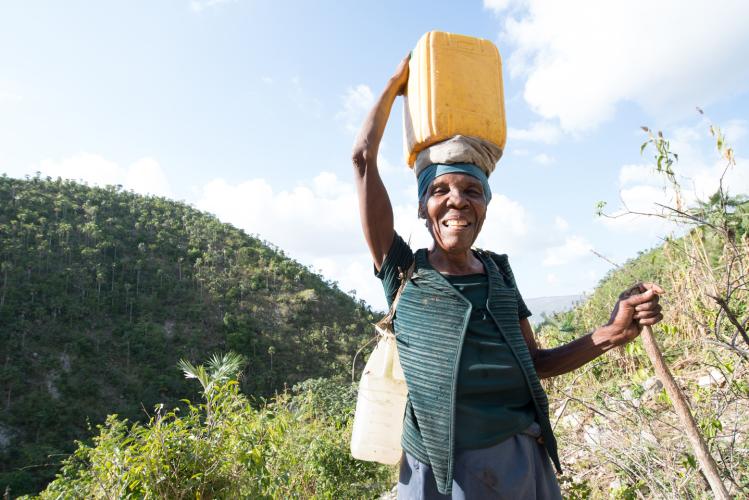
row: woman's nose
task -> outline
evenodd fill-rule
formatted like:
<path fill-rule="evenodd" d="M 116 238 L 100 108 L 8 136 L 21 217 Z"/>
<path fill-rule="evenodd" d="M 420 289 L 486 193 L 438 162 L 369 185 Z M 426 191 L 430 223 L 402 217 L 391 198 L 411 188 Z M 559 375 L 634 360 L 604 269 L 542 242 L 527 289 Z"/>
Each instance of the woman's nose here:
<path fill-rule="evenodd" d="M 467 203 L 467 198 L 462 190 L 456 189 L 451 189 L 448 198 L 448 206 L 452 206 L 456 208 L 460 208 L 464 207 Z"/>

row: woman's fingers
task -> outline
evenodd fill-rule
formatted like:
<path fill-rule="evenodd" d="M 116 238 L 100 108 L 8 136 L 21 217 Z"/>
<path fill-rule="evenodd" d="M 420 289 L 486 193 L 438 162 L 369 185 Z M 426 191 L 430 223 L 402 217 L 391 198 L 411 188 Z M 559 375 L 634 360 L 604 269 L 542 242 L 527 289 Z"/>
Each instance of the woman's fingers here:
<path fill-rule="evenodd" d="M 659 310 L 639 312 L 634 314 L 633 317 L 634 320 L 639 320 L 652 318 L 659 315 L 662 315 L 661 311 Z"/>
<path fill-rule="evenodd" d="M 398 95 L 403 95 L 405 92 L 408 80 L 409 70 L 410 52 L 400 63 L 397 68 L 393 77 L 393 79 L 397 82 L 398 88 Z"/>
<path fill-rule="evenodd" d="M 666 293 L 664 289 L 662 288 L 657 284 L 650 282 L 646 283 L 642 283 L 641 286 L 646 290 L 653 290 L 656 294 L 660 295 Z"/>
<path fill-rule="evenodd" d="M 662 307 L 657 303 L 652 302 L 648 302 L 643 304 L 636 306 L 633 318 L 638 319 L 652 317 L 662 312 Z"/>
<path fill-rule="evenodd" d="M 656 299 L 636 305 L 634 309 L 636 312 L 652 310 L 661 308 L 656 297 Z"/>
<path fill-rule="evenodd" d="M 664 315 L 660 314 L 655 315 L 657 316 L 637 320 L 637 323 L 641 326 L 652 326 L 656 324 L 662 320 Z"/>
<path fill-rule="evenodd" d="M 653 300 L 640 304 L 635 307 L 635 311 L 633 315 L 633 320 L 637 322 L 641 326 L 651 326 L 659 322 L 663 319 L 662 308 L 657 302 L 657 300 Z"/>

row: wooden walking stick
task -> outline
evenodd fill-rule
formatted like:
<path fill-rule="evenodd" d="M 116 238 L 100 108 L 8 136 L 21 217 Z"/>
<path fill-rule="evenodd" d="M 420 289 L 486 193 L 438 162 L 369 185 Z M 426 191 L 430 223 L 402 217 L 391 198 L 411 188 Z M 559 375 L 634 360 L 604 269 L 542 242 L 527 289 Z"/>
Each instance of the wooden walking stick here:
<path fill-rule="evenodd" d="M 690 443 L 702 470 L 717 500 L 726 500 L 730 499 L 728 492 L 721 479 L 715 462 L 709 451 L 693 417 L 685 397 L 676 383 L 663 357 L 650 326 L 643 326 L 641 335 L 645 349 L 650 360 L 654 366 L 657 378 L 661 381 L 685 430 Z"/>

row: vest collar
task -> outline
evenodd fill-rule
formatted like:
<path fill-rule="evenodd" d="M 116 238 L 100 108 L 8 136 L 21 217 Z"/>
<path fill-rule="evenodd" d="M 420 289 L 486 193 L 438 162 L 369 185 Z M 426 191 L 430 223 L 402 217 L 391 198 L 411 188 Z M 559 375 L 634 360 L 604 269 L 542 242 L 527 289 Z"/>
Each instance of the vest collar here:
<path fill-rule="evenodd" d="M 416 266 L 412 276 L 415 278 L 427 278 L 436 284 L 439 283 L 445 288 L 452 290 L 454 289 L 447 279 L 440 273 L 432 267 L 428 260 L 428 249 L 422 248 L 416 251 L 415 256 Z M 487 275 L 488 281 L 494 286 L 490 287 L 508 288 L 497 265 L 486 250 L 477 249 L 473 249 L 476 256 L 481 260 Z"/>

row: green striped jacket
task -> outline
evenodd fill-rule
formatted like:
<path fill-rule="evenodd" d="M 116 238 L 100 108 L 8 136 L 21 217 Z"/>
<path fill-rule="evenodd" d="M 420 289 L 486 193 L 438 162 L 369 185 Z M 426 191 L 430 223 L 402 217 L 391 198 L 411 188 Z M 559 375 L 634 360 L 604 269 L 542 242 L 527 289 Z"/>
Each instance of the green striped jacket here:
<path fill-rule="evenodd" d="M 428 264 L 426 249 L 418 250 L 414 256 L 398 234 L 385 261 L 395 259 L 405 271 L 415 257 L 415 268 L 411 279 L 402 292 L 393 323 L 398 345 L 399 356 L 409 390 L 402 441 L 403 448 L 422 462 L 431 465 L 440 493 L 450 494 L 452 486 L 454 446 L 455 404 L 458 368 L 463 342 L 473 306 L 443 276 Z M 548 417 L 548 400 L 539 380 L 526 343 L 520 330 L 518 315 L 518 293 L 507 256 L 479 250 L 477 254 L 484 264 L 490 284 L 487 309 L 519 362 L 533 397 L 537 419 L 542 431 L 543 443 L 557 470 L 561 472 L 556 443 Z"/>

